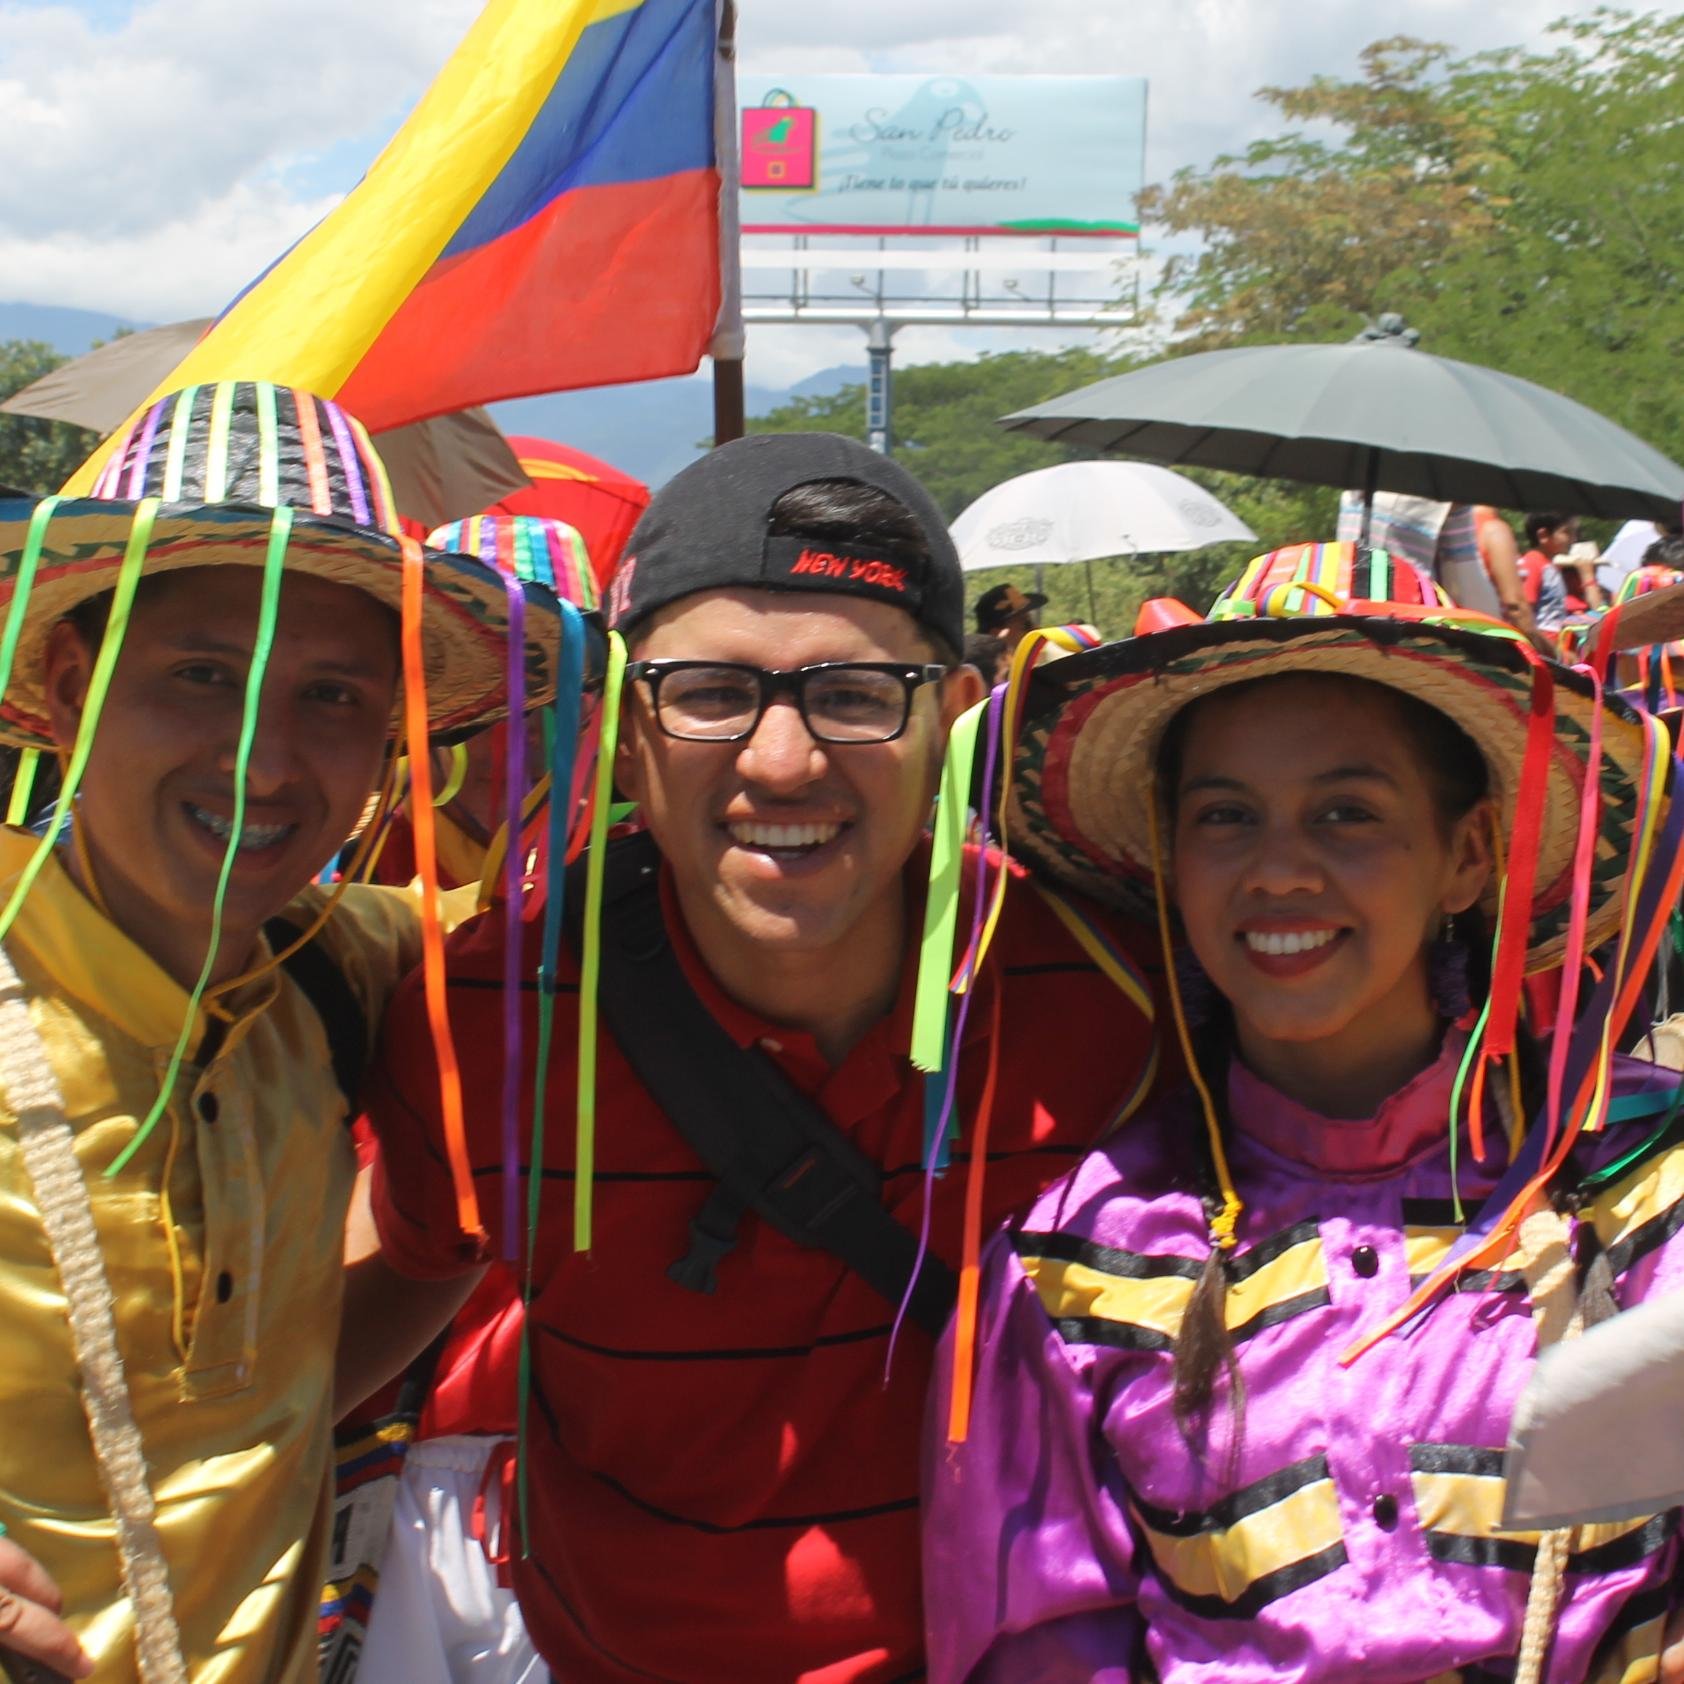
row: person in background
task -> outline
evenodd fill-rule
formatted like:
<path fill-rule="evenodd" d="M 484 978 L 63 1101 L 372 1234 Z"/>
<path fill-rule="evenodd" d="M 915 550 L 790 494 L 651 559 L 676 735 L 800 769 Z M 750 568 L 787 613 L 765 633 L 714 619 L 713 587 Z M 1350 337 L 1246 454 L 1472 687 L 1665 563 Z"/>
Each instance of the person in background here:
<path fill-rule="evenodd" d="M 1500 511 L 1490 505 L 1474 505 L 1472 510 L 1480 558 L 1499 601 L 1503 618 L 1531 637 L 1536 629 L 1531 607 L 1527 600 L 1519 565 L 1519 549 L 1512 527 Z"/>
<path fill-rule="evenodd" d="M 1367 546 L 1372 550 L 1395 555 L 1414 563 L 1436 580 L 1457 605 L 1498 618 L 1505 617 L 1504 602 L 1483 561 L 1473 506 L 1381 491 L 1374 496 L 1367 524 Z M 1341 498 L 1336 535 L 1339 542 L 1357 543 L 1363 531 L 1363 500 L 1360 494 L 1346 491 Z"/>
<path fill-rule="evenodd" d="M 1567 589 L 1558 562 L 1578 540 L 1579 526 L 1577 517 L 1554 511 L 1528 513 L 1525 522 L 1525 531 L 1529 548 L 1521 558 L 1520 569 L 1528 603 L 1532 607 L 1538 631 L 1551 635 L 1561 629 L 1569 612 Z"/>
<path fill-rule="evenodd" d="M 1049 601 L 1043 593 L 1033 592 L 1026 595 L 1014 584 L 1008 582 L 992 588 L 977 600 L 974 610 L 976 633 L 992 636 L 1001 643 L 1005 657 L 1009 658 L 1028 632 L 1036 627 L 1038 611 Z"/>

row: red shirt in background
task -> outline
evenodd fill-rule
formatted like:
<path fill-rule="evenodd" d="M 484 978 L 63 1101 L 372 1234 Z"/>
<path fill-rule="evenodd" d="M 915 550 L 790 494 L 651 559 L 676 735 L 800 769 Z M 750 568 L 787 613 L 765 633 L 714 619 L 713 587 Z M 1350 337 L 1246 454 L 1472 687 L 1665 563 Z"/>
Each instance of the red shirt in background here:
<path fill-rule="evenodd" d="M 884 1684 L 923 1676 L 918 1501 L 920 1435 L 933 1345 L 918 1327 L 906 1326 L 885 1380 L 892 1308 L 834 1257 L 801 1248 L 749 1214 L 709 1296 L 684 1290 L 667 1277 L 714 1182 L 604 1034 L 599 1055 L 595 1244 L 588 1256 L 571 1250 L 577 969 L 564 970 L 551 1064 L 532 1332 L 534 1406 L 529 1428 L 530 1557 L 515 1555 L 514 1578 L 530 1632 L 558 1677 L 572 1684 L 667 1680 L 689 1684 Z M 1150 1056 L 1150 1026 L 1083 953 L 1032 888 L 1016 883 L 960 1049 L 959 1114 L 969 1129 L 987 1072 L 995 989 L 1004 1029 L 985 1187 L 990 1229 L 1070 1168 L 1110 1122 Z M 923 1080 L 908 1062 L 916 943 L 894 1008 L 832 1069 L 809 1036 L 764 1020 L 724 997 L 697 959 L 665 883 L 667 922 L 693 987 L 741 1047 L 759 1046 L 883 1172 L 884 1204 L 909 1229 L 922 1217 Z M 412 977 L 389 1011 L 370 1109 L 383 1146 L 373 1195 L 382 1241 L 395 1265 L 422 1277 L 450 1273 L 477 1251 L 459 1229 L 441 1142 L 435 1069 L 419 977 Z M 501 919 L 478 918 L 450 940 L 450 1012 L 469 1105 L 470 1152 L 492 1248 L 498 1248 Z M 964 1138 L 934 1190 L 931 1239 L 937 1255 L 957 1265 L 969 1152 Z M 1145 931 L 1109 932 L 1156 975 Z M 909 866 L 909 904 L 918 907 L 928 859 L 922 851 Z M 527 994 L 526 1048 L 536 1042 L 535 994 Z M 537 926 L 531 924 L 525 975 L 535 973 Z M 530 1116 L 531 1071 L 525 1073 L 522 1116 Z"/>

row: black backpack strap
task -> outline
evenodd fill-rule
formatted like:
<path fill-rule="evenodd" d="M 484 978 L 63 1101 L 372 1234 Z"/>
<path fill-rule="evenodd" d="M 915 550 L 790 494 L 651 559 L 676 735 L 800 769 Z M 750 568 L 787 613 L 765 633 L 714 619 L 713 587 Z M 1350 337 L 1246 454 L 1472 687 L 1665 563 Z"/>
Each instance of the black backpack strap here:
<path fill-rule="evenodd" d="M 369 1025 L 366 1012 L 342 972 L 314 938 L 281 960 L 282 968 L 299 987 L 317 1013 L 326 1036 L 335 1077 L 348 1105 L 347 1123 L 359 1113 L 362 1078 L 369 1059 Z M 267 921 L 263 929 L 273 952 L 283 953 L 305 932 L 282 916 Z"/>
<path fill-rule="evenodd" d="M 659 856 L 650 837 L 644 832 L 611 842 L 606 862 L 599 1009 L 623 1054 L 673 1125 L 720 1182 L 691 1224 L 691 1250 L 668 1274 L 688 1289 L 712 1292 L 715 1265 L 734 1246 L 741 1214 L 750 1209 L 796 1243 L 836 1255 L 887 1301 L 899 1305 L 917 1268 L 908 1314 L 934 1335 L 941 1331 L 952 1309 L 957 1285 L 951 1270 L 931 1253 L 917 1265 L 918 1239 L 883 1208 L 878 1169 L 759 1050 L 743 1049 L 722 1029 L 688 983 L 666 931 L 658 887 Z M 575 875 L 568 886 L 569 923 L 577 946 L 584 881 Z"/>

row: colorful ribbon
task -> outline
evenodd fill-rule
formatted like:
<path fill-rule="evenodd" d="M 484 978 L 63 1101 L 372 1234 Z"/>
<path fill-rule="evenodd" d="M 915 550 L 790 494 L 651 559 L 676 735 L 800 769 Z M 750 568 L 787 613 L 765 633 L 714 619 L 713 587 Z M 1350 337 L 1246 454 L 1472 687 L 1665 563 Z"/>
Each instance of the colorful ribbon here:
<path fill-rule="evenodd" d="M 411 813 L 421 891 L 424 1000 L 438 1068 L 442 1132 L 456 1200 L 458 1226 L 465 1235 L 483 1241 L 484 1233 L 467 1145 L 460 1070 L 449 1019 L 443 937 L 440 912 L 422 620 L 425 559 L 420 543 L 406 535 L 399 539 L 402 549 L 401 633 L 406 731 L 410 747 Z"/>
<path fill-rule="evenodd" d="M 235 756 L 232 824 L 213 898 L 207 950 L 154 1102 L 132 1139 L 104 1172 L 108 1177 L 117 1175 L 144 1145 L 168 1107 L 198 1019 L 199 1010 L 219 955 L 226 897 L 239 850 L 245 821 L 250 760 L 256 737 L 263 684 L 274 641 L 284 563 L 295 511 L 285 504 L 273 510 L 263 572 L 257 629 L 247 676 L 241 725 Z"/>

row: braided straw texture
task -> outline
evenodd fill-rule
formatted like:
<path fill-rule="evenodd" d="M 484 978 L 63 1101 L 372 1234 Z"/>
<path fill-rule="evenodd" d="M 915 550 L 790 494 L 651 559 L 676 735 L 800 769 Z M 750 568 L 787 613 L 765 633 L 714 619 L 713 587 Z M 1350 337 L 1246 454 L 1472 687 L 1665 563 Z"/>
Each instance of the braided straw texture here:
<path fill-rule="evenodd" d="M 61 1093 L 28 1009 L 24 988 L 10 959 L 0 947 L 0 1096 L 16 1120 L 21 1152 L 65 1297 L 95 1458 L 111 1505 L 123 1582 L 134 1610 L 137 1653 L 142 1684 L 186 1684 L 188 1676 L 181 1651 L 166 1563 L 155 1528 L 155 1507 L 115 1332 L 112 1294 L 105 1272 L 88 1191 L 77 1159 Z"/>

